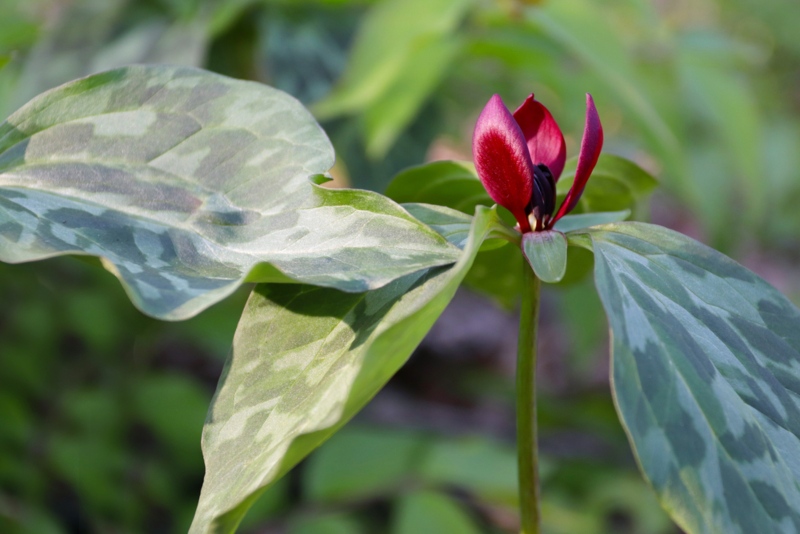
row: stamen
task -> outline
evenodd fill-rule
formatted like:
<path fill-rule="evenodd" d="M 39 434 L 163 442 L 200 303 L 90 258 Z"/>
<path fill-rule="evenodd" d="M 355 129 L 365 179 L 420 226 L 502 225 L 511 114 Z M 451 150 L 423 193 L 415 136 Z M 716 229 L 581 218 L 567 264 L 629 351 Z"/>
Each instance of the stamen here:
<path fill-rule="evenodd" d="M 536 231 L 544 228 L 554 212 L 556 203 L 556 190 L 554 177 L 548 167 L 544 164 L 539 164 L 534 166 L 534 180 L 532 191 L 532 196 L 526 210 L 533 230 Z"/>

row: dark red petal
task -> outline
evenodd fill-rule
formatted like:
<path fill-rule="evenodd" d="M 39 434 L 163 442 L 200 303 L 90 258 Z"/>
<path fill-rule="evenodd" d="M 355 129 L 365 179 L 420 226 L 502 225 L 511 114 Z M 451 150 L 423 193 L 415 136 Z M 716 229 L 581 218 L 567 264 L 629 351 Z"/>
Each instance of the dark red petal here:
<path fill-rule="evenodd" d="M 566 158 L 566 146 L 562 132 L 555 120 L 545 106 L 534 99 L 534 95 L 532 93 L 512 115 L 519 125 L 526 139 L 531 159 L 534 165 L 542 163 L 548 166 L 556 182 L 562 173 Z"/>
<path fill-rule="evenodd" d="M 598 160 L 603 145 L 603 132 L 601 122 L 591 95 L 587 94 L 587 105 L 586 120 L 574 182 L 564 201 L 552 221 L 552 225 L 564 215 L 572 210 L 577 204 L 582 194 L 588 180 Z"/>
<path fill-rule="evenodd" d="M 526 208 L 531 199 L 533 183 L 533 167 L 525 139 L 519 126 L 498 95 L 494 95 L 489 101 L 478 118 L 473 135 L 473 157 L 479 177 L 490 196 L 493 200 L 510 211 L 518 221 L 522 232 L 530 231 L 530 225 L 527 218 Z"/>

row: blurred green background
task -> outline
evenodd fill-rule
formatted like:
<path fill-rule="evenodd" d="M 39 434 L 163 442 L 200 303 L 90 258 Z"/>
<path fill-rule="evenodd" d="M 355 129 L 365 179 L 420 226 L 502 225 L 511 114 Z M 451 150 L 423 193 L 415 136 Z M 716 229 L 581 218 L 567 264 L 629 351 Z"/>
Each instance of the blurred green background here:
<path fill-rule="evenodd" d="M 434 159 L 470 159 L 471 126 L 490 94 L 499 93 L 512 108 L 533 90 L 558 118 L 574 156 L 582 129 L 584 92 L 592 92 L 605 126 L 607 152 L 629 157 L 660 178 L 661 186 L 642 215 L 704 241 L 739 260 L 798 302 L 800 278 L 797 273 L 800 185 L 800 10 L 791 0 L 22 0 L 0 0 L 0 109 L 4 118 L 37 93 L 71 79 L 122 64 L 149 62 L 196 65 L 231 76 L 261 81 L 290 92 L 313 110 L 337 147 L 336 183 L 382 191 L 400 169 Z M 99 268 L 69 257 L 40 263 L 0 268 L 0 533 L 185 533 L 202 483 L 201 429 L 248 287 L 189 322 L 157 323 L 132 308 L 115 278 Z M 240 531 L 249 533 L 336 534 L 514 533 L 516 495 L 513 414 L 513 368 L 516 321 L 506 279 L 499 273 L 493 299 L 462 291 L 406 367 L 359 417 L 258 501 Z M 544 521 L 547 533 L 677 533 L 638 474 L 608 391 L 605 319 L 588 277 L 575 276 L 544 295 L 541 336 L 541 436 Z M 474 278 L 493 260 L 477 263 Z"/>

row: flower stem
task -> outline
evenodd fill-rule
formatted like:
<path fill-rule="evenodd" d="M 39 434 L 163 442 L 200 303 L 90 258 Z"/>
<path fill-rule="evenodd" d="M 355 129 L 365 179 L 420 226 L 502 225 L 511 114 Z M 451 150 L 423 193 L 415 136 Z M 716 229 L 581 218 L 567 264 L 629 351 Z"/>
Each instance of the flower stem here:
<path fill-rule="evenodd" d="M 523 257 L 524 278 L 518 344 L 516 378 L 516 406 L 519 489 L 521 523 L 520 534 L 540 534 L 540 528 L 538 458 L 536 407 L 536 382 L 537 338 L 540 294 L 540 281 Z"/>

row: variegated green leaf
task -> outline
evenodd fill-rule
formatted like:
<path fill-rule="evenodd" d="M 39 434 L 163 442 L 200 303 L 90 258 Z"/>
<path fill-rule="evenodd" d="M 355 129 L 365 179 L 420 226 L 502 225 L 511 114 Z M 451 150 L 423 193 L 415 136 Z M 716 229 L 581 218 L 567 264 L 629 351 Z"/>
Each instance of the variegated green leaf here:
<path fill-rule="evenodd" d="M 473 218 L 462 213 L 442 206 L 427 204 L 421 204 L 411 203 L 402 205 L 409 213 L 444 237 L 451 243 L 463 249 L 469 236 Z"/>
<path fill-rule="evenodd" d="M 594 252 L 596 283 L 613 332 L 613 388 L 618 410 L 642 469 L 670 514 L 688 534 L 800 533 L 800 311 L 766 282 L 723 255 L 680 234 L 655 226 L 638 223 L 619 223 L 589 231 Z"/>
<path fill-rule="evenodd" d="M 474 218 L 456 210 L 444 206 L 429 204 L 410 203 L 401 205 L 418 220 L 434 230 L 454 245 L 462 249 L 466 246 Z M 493 225 L 491 233 L 481 246 L 480 251 L 494 250 L 510 243 L 518 244 L 521 235 L 498 219 Z"/>
<path fill-rule="evenodd" d="M 326 136 L 307 111 L 290 96 L 260 84 L 239 81 L 192 68 L 138 66 L 111 71 L 66 84 L 37 97 L 0 125 L 0 260 L 14 263 L 41 259 L 62 254 L 85 254 L 105 257 L 107 266 L 120 278 L 135 305 L 147 314 L 166 319 L 185 319 L 230 294 L 252 272 L 249 281 L 292 280 L 350 291 L 371 290 L 408 273 L 457 260 L 459 250 L 385 197 L 365 191 L 322 189 L 308 178 L 328 170 L 333 163 L 333 151 Z"/>
<path fill-rule="evenodd" d="M 586 213 L 572 215 L 567 215 L 558 220 L 553 229 L 565 233 L 572 231 L 579 230 L 592 226 L 623 221 L 629 217 L 631 212 L 627 210 L 608 212 Z"/>
<path fill-rule="evenodd" d="M 261 284 L 253 292 L 240 321 L 230 356 L 204 429 L 203 450 L 206 463 L 206 476 L 191 533 L 231 533 L 251 504 L 264 490 L 345 423 L 370 400 L 406 360 L 455 293 L 483 241 L 498 223 L 496 211 L 479 207 L 461 258 L 454 266 L 428 269 L 400 278 L 382 288 L 358 294 L 307 285 Z"/>
<path fill-rule="evenodd" d="M 495 203 L 489 196 L 477 176 L 474 165 L 470 162 L 460 161 L 437 161 L 407 169 L 396 175 L 386 190 L 386 195 L 410 209 L 406 203 L 428 203 L 448 207 L 471 215 L 478 205 L 490 206 Z M 515 306 L 519 297 L 522 280 L 519 269 L 508 269 L 507 265 L 515 265 L 519 263 L 520 248 L 516 244 L 495 240 L 494 246 L 490 248 L 485 244 L 464 281 L 467 286 L 492 298 L 500 305 L 509 309 Z M 498 208 L 499 215 L 511 226 L 516 222 L 511 214 L 502 208 Z M 520 236 L 517 232 L 515 238 L 509 241 L 519 240 Z M 411 212 L 415 217 L 420 218 L 418 214 Z"/>

